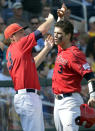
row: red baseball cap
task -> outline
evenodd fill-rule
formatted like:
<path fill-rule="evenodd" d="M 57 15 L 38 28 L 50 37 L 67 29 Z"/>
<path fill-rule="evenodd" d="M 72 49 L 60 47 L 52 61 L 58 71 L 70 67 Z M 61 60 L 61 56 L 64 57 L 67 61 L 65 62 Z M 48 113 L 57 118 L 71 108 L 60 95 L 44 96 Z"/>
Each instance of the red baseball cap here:
<path fill-rule="evenodd" d="M 4 31 L 5 40 L 6 39 L 10 38 L 13 34 L 21 30 L 21 29 L 25 29 L 29 27 L 28 26 L 24 27 L 23 27 L 20 25 L 16 23 L 12 23 L 14 24 L 10 24 Z"/>

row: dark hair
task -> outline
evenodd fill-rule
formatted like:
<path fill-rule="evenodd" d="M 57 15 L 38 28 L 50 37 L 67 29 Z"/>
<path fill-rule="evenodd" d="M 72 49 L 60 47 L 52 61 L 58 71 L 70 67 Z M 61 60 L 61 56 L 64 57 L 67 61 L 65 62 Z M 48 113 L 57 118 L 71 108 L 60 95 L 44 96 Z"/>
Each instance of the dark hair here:
<path fill-rule="evenodd" d="M 63 20 L 65 21 L 61 20 L 55 24 L 55 27 L 58 27 L 62 29 L 65 34 L 69 34 L 70 32 L 71 36 L 70 41 L 74 40 L 73 39 L 73 34 L 74 28 L 71 22 L 67 20 Z"/>
<path fill-rule="evenodd" d="M 6 46 L 10 46 L 11 42 L 10 38 L 6 39 L 5 38 L 3 42 Z"/>

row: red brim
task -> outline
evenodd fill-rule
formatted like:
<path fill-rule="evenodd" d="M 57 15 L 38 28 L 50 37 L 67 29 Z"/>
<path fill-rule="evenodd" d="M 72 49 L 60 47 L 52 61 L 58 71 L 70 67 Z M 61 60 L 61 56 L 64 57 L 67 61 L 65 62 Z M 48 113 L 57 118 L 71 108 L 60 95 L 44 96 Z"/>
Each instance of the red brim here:
<path fill-rule="evenodd" d="M 24 26 L 26 27 L 23 27 L 15 31 L 12 35 L 21 30 L 24 29 L 24 30 L 28 28 L 28 26 Z"/>

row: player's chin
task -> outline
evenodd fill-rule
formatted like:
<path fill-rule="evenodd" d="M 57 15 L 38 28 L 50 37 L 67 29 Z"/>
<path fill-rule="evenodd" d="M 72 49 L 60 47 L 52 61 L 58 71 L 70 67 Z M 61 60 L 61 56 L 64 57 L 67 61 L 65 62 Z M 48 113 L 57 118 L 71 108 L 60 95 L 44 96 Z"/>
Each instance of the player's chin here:
<path fill-rule="evenodd" d="M 56 46 L 57 44 L 58 46 L 58 41 L 54 41 Z"/>
<path fill-rule="evenodd" d="M 56 47 L 58 44 L 59 43 L 55 43 Z"/>

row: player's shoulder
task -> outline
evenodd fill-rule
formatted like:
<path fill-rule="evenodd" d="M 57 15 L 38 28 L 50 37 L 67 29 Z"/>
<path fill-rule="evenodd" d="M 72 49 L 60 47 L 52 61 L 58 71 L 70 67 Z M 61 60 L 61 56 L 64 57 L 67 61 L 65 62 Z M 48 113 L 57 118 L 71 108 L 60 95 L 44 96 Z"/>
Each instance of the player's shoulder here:
<path fill-rule="evenodd" d="M 85 54 L 80 50 L 79 49 L 77 46 L 72 46 L 70 49 L 71 55 L 73 58 L 77 58 L 75 57 L 80 58 L 85 58 Z"/>

